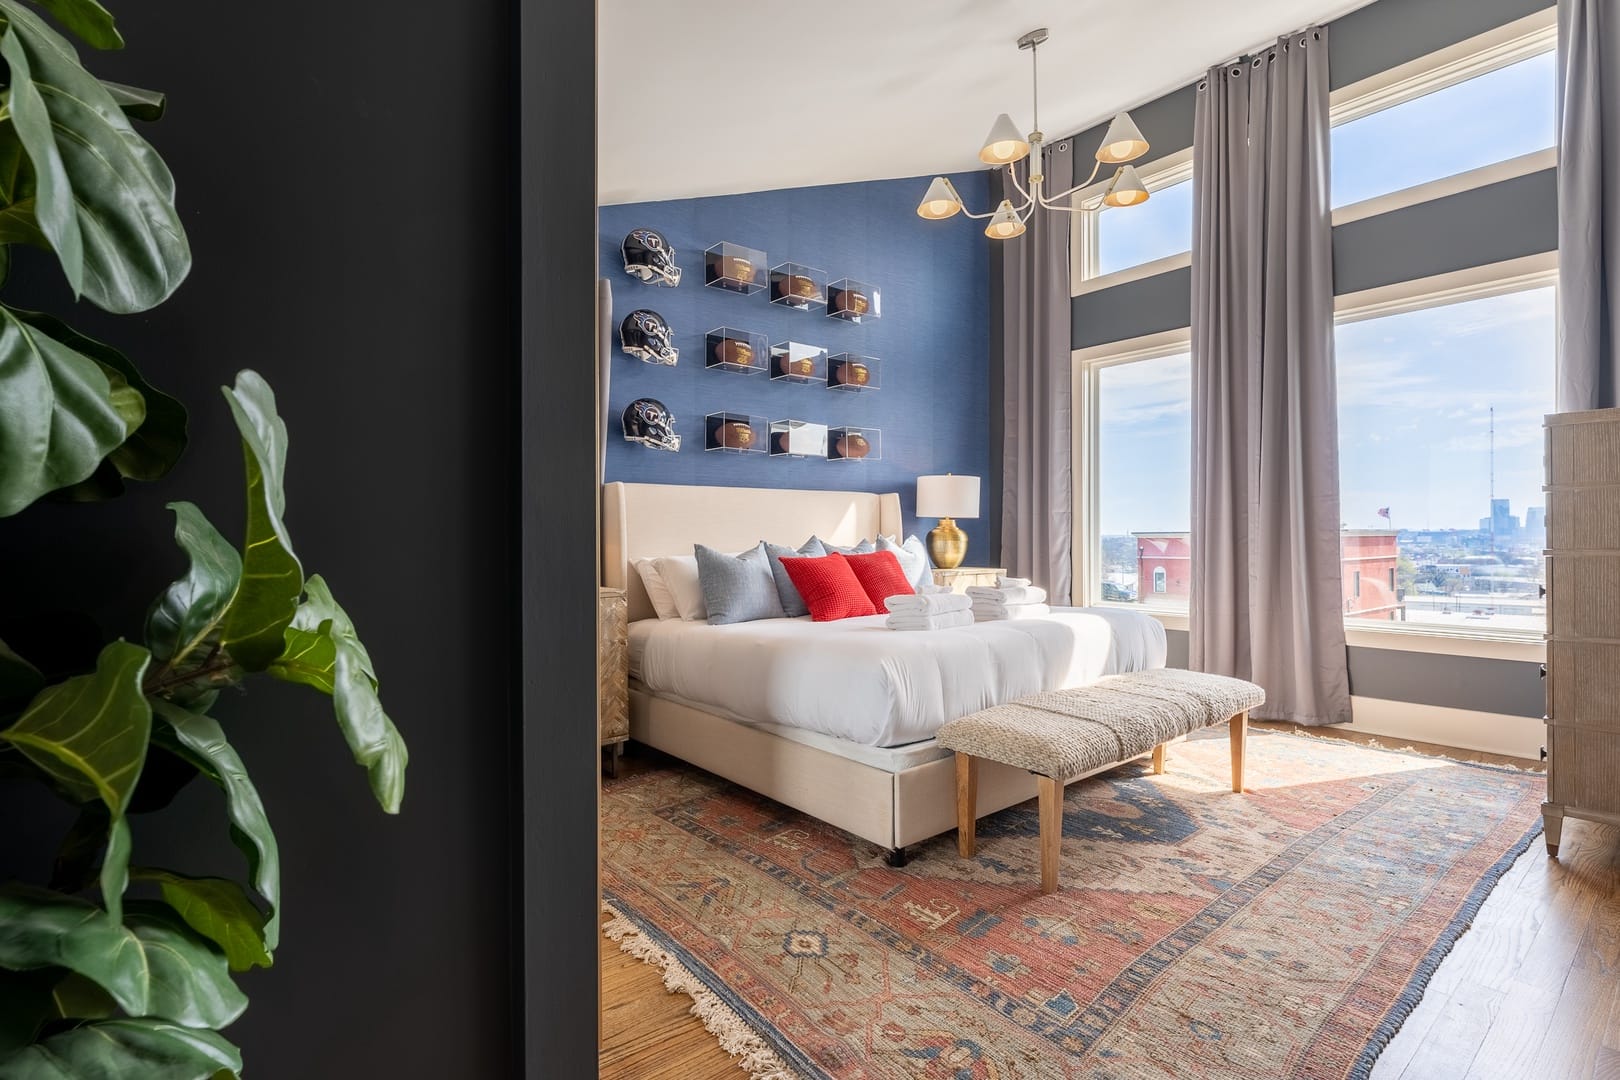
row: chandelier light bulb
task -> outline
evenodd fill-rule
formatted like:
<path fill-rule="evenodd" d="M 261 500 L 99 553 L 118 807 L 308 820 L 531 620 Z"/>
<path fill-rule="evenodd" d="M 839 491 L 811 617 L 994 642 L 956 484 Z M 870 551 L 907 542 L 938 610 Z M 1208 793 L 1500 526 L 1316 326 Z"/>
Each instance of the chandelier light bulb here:
<path fill-rule="evenodd" d="M 992 239 L 1005 240 L 1015 238 L 1023 234 L 1026 230 L 1025 224 L 1018 216 L 1009 200 L 1003 199 L 984 231 L 986 236 Z"/>
<path fill-rule="evenodd" d="M 1114 183 L 1103 200 L 1105 204 L 1111 207 L 1126 207 L 1146 202 L 1150 196 L 1133 165 L 1125 165 L 1119 170 Z"/>
<path fill-rule="evenodd" d="M 996 166 L 1012 164 L 1026 157 L 1030 150 L 1029 144 L 1017 128 L 1008 114 L 1003 113 L 999 116 L 989 132 L 979 153 L 980 160 L 986 164 Z"/>
<path fill-rule="evenodd" d="M 1095 155 L 1097 160 L 1106 164 L 1120 164 L 1137 159 L 1147 152 L 1149 145 L 1127 112 L 1119 112 L 1113 119 Z"/>
<path fill-rule="evenodd" d="M 917 212 L 920 217 L 930 220 L 942 220 L 953 216 L 963 209 L 960 197 L 949 180 L 944 177 L 934 177 L 923 199 L 917 207 Z"/>

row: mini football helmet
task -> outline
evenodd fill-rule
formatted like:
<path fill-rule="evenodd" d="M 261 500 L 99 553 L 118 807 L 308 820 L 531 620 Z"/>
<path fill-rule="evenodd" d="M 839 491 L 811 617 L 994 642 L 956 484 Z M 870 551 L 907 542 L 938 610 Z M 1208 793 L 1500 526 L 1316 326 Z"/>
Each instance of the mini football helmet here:
<path fill-rule="evenodd" d="M 627 234 L 622 243 L 625 272 L 645 283 L 674 287 L 679 285 L 682 271 L 675 263 L 675 250 L 660 233 L 652 229 L 638 228 Z"/>
<path fill-rule="evenodd" d="M 681 438 L 674 430 L 675 418 L 660 401 L 649 398 L 639 398 L 628 405 L 624 411 L 622 418 L 624 436 L 628 441 L 637 442 L 648 448 L 679 452 Z"/>
<path fill-rule="evenodd" d="M 649 309 L 640 309 L 630 312 L 621 323 L 620 332 L 621 346 L 624 352 L 646 362 L 667 365 L 676 365 L 679 357 L 678 349 L 672 344 L 672 331 L 661 315 Z"/>

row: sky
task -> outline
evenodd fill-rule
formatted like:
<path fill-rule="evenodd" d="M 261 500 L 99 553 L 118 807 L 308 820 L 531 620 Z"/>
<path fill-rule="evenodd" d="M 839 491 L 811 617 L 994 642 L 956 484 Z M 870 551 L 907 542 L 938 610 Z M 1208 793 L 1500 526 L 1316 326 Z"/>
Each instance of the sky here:
<path fill-rule="evenodd" d="M 1341 516 L 1351 528 L 1390 527 L 1376 512 L 1387 505 L 1395 528 L 1476 528 L 1489 509 L 1489 408 L 1496 409 L 1496 496 L 1508 498 L 1521 521 L 1527 506 L 1542 506 L 1542 416 L 1554 407 L 1555 291 L 1548 287 L 1339 325 L 1336 342 L 1340 402 Z M 1550 52 L 1335 128 L 1332 149 L 1333 206 L 1344 205 L 1553 145 L 1554 58 Z M 1190 511 L 1190 359 L 1184 354 L 1106 368 L 1101 373 L 1099 450 L 1101 530 L 1105 536 L 1137 531 L 1187 531 Z M 1188 250 L 1191 233 L 1191 182 L 1158 192 L 1144 206 L 1103 212 L 1099 223 L 1102 273 Z"/>

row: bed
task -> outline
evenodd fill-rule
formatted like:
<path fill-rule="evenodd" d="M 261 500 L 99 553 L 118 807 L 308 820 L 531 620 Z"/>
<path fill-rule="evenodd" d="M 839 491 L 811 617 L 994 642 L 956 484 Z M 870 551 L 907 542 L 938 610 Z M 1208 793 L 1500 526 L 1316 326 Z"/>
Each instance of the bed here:
<path fill-rule="evenodd" d="M 926 633 L 888 631 L 881 616 L 817 624 L 807 619 L 778 619 L 722 626 L 658 619 L 632 562 L 642 557 L 689 553 L 695 542 L 730 551 L 751 547 L 762 539 L 796 546 L 813 533 L 839 546 L 902 531 L 897 494 L 610 483 L 603 491 L 603 583 L 625 590 L 629 617 L 631 737 L 877 844 L 900 863 L 906 847 L 955 827 L 955 762 L 931 737 L 946 720 L 1040 690 L 1084 684 L 1102 675 L 1165 665 L 1165 637 L 1160 623 L 1141 613 L 1118 609 L 1058 609 L 1047 619 L 991 623 Z M 994 765 L 979 775 L 977 812 L 982 816 L 1035 796 L 1035 778 L 1021 771 Z"/>

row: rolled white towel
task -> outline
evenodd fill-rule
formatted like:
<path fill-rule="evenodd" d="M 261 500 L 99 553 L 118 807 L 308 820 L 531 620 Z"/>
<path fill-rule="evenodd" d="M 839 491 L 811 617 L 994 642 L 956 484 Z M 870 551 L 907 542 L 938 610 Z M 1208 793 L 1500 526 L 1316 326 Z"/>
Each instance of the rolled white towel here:
<path fill-rule="evenodd" d="M 940 595 L 949 594 L 954 591 L 951 586 L 945 585 L 928 584 L 926 583 L 917 587 L 915 591 L 919 595 Z"/>
<path fill-rule="evenodd" d="M 1032 585 L 1031 579 L 998 575 L 997 578 L 997 588 L 1024 588 Z"/>
<path fill-rule="evenodd" d="M 914 595 L 904 594 L 887 597 L 884 603 L 888 611 L 895 614 L 920 615 L 930 615 L 968 610 L 972 604 L 972 599 L 965 595 L 952 593 Z"/>
<path fill-rule="evenodd" d="M 929 615 L 905 614 L 890 615 L 884 624 L 891 630 L 904 631 L 939 630 L 969 626 L 976 621 L 974 614 L 969 610 L 964 609 Z"/>
<path fill-rule="evenodd" d="M 991 621 L 1005 621 L 1038 618 L 1050 615 L 1052 609 L 1044 603 L 1031 603 L 996 607 L 975 605 L 970 612 L 976 622 Z"/>
<path fill-rule="evenodd" d="M 1045 603 L 1048 598 L 1045 590 L 1036 586 L 1027 586 L 1003 588 L 995 588 L 984 586 L 977 586 L 966 589 L 966 595 L 975 600 L 983 600 L 1010 605 L 1028 603 Z"/>

